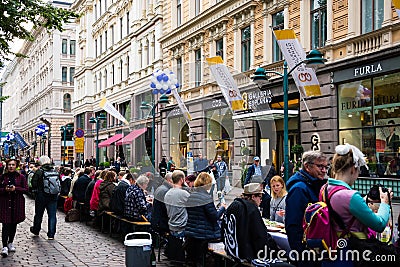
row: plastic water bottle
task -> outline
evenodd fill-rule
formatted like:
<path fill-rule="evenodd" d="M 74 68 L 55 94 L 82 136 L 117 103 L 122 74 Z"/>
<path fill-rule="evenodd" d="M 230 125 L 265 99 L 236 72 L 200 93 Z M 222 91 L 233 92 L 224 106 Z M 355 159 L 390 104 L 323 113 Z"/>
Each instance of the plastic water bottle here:
<path fill-rule="evenodd" d="M 393 228 L 392 244 L 393 244 L 397 241 L 399 236 L 397 235 L 399 234 L 398 229 L 398 223 L 395 223 L 395 224 Z"/>
<path fill-rule="evenodd" d="M 379 241 L 384 242 L 385 242 L 385 243 L 391 240 L 389 240 L 390 236 L 390 231 L 391 231 L 389 226 L 386 226 L 384 230 L 381 234 L 381 240 Z"/>

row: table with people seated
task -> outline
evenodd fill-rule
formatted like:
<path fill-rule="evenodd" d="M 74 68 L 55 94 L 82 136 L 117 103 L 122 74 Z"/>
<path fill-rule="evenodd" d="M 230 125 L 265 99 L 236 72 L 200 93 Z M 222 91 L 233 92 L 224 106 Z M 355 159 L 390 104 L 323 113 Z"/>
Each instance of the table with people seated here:
<path fill-rule="evenodd" d="M 269 233 L 273 238 L 277 244 L 279 248 L 283 249 L 284 250 L 288 253 L 289 253 L 291 249 L 290 248 L 287 235 L 284 227 L 285 227 L 283 223 L 275 222 L 276 221 L 271 221 L 267 219 L 263 219 L 264 222 L 267 227 Z"/>

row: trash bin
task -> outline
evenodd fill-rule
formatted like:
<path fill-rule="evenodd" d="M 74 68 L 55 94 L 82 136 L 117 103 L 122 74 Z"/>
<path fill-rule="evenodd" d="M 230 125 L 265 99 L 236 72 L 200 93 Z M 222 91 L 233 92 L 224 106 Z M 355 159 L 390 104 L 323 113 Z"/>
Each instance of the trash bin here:
<path fill-rule="evenodd" d="M 125 267 L 146 267 L 150 266 L 151 262 L 151 249 L 152 241 L 151 234 L 146 232 L 133 232 L 135 233 L 130 233 L 125 236 L 124 244 L 126 248 L 125 253 Z"/>

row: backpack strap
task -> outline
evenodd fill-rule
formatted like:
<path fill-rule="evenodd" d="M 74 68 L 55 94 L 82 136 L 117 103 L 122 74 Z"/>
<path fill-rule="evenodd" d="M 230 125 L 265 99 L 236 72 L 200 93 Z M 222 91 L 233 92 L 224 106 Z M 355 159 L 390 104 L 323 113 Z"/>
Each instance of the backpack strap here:
<path fill-rule="evenodd" d="M 324 188 L 323 194 L 323 198 L 328 207 L 328 210 L 331 216 L 341 229 L 344 229 L 339 237 L 342 238 L 347 235 L 350 231 L 350 229 L 353 224 L 355 220 L 355 219 L 354 215 L 347 226 L 346 226 L 342 219 L 338 214 L 332 207 L 330 203 L 330 200 L 334 193 L 335 193 L 342 190 L 346 190 L 348 189 L 344 186 L 335 186 L 328 194 L 328 184 L 326 184 L 321 188 L 321 192 Z M 328 196 L 327 201 L 325 201 L 326 197 L 327 194 Z"/>

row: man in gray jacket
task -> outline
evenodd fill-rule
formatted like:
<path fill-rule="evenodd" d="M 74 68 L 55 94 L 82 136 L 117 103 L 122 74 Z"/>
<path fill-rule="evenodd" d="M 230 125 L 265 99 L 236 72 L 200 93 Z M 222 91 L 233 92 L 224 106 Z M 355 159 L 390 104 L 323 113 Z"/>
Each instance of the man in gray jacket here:
<path fill-rule="evenodd" d="M 175 170 L 172 174 L 172 178 L 173 186 L 165 195 L 164 199 L 166 207 L 169 220 L 168 223 L 170 232 L 172 236 L 179 237 L 183 237 L 188 217 L 185 205 L 190 194 L 187 190 L 181 189 L 184 183 L 185 175 L 181 170 Z"/>

